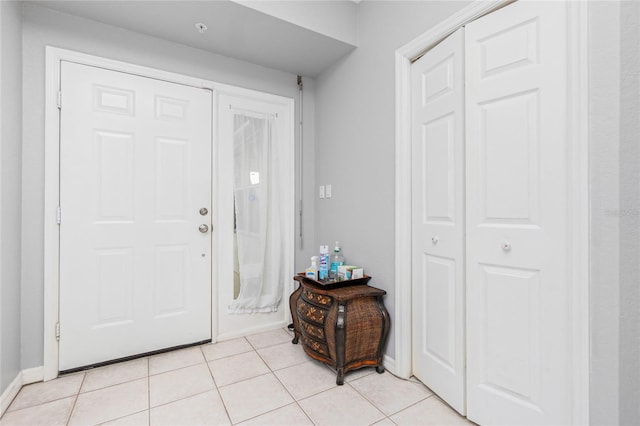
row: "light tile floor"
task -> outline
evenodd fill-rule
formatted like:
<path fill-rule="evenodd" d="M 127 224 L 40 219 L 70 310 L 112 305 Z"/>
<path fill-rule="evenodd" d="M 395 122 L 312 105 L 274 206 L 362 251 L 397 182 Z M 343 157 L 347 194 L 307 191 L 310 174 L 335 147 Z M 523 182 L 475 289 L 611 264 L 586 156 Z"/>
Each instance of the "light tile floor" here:
<path fill-rule="evenodd" d="M 303 351 L 301 345 L 292 345 L 290 331 L 280 329 L 238 339 L 184 349 L 64 376 L 52 381 L 24 386 L 0 421 L 0 426 L 15 425 L 231 425 L 473 425 L 445 404 L 418 380 L 402 380 L 389 373 L 377 374 L 372 367 L 347 373 L 344 386 L 337 386 L 335 372 L 327 366 L 311 359 Z"/>

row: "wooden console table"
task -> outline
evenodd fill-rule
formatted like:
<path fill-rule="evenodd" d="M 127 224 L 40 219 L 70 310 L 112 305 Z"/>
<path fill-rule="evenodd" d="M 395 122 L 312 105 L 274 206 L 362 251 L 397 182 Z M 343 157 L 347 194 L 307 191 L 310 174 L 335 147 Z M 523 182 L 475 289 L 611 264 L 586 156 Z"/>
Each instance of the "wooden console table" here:
<path fill-rule="evenodd" d="M 330 365 L 337 370 L 337 384 L 341 386 L 344 382 L 344 374 L 348 371 L 368 366 L 375 367 L 378 373 L 383 373 L 383 351 L 389 331 L 390 319 L 382 299 L 386 291 L 366 285 L 370 277 L 326 285 L 308 278 L 301 274 L 293 278 L 301 284 L 290 297 L 290 307 L 293 320 L 295 336 L 292 343 L 297 344 L 300 339 L 306 353 L 313 358 Z"/>

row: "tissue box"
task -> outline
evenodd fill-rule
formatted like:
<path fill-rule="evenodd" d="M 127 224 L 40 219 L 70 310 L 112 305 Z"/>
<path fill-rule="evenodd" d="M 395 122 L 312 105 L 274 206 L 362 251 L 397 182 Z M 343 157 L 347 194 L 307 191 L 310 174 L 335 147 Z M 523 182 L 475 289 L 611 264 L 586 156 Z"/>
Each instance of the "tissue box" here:
<path fill-rule="evenodd" d="M 339 265 L 338 268 L 338 281 L 351 280 L 349 279 L 364 278 L 364 273 L 363 268 L 353 265 Z"/>

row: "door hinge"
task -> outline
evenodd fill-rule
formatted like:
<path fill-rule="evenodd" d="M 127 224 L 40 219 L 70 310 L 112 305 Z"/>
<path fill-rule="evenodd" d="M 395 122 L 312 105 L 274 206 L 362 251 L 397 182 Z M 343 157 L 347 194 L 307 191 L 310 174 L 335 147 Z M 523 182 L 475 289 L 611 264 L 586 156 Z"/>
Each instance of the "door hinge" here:
<path fill-rule="evenodd" d="M 55 326 L 55 336 L 57 341 L 61 340 L 60 339 L 60 324 L 58 321 Z"/>
<path fill-rule="evenodd" d="M 57 208 L 57 224 L 60 225 L 61 223 L 61 208 L 59 205 Z"/>
<path fill-rule="evenodd" d="M 62 92 L 60 91 L 58 92 L 57 101 L 57 105 L 58 109 L 62 109 Z"/>

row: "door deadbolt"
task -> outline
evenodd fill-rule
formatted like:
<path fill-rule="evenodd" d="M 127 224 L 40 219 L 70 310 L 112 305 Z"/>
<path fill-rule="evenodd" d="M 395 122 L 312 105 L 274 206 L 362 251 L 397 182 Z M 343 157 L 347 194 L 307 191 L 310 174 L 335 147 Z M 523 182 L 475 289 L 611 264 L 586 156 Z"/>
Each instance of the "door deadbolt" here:
<path fill-rule="evenodd" d="M 204 216 L 208 214 L 208 209 L 206 208 L 201 208 L 199 211 L 200 215 Z"/>
<path fill-rule="evenodd" d="M 209 227 L 205 224 L 201 224 L 198 229 L 199 229 L 199 232 L 204 233 L 206 233 L 208 231 Z"/>

